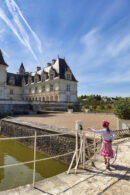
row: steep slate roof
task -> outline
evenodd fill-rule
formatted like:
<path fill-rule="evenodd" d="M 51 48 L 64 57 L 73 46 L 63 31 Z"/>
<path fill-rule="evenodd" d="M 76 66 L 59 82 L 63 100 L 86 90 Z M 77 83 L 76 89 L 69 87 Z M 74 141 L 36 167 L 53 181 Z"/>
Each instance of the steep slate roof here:
<path fill-rule="evenodd" d="M 54 64 L 50 66 L 46 67 L 43 69 L 37 72 L 38 74 L 42 74 L 43 70 L 44 71 L 48 73 L 49 73 L 50 69 L 54 69 L 56 72 L 56 76 L 59 76 L 59 78 L 64 79 L 65 79 L 65 73 L 68 68 L 71 72 L 72 74 L 72 81 L 76 81 L 77 83 L 77 81 L 69 67 L 66 62 L 65 59 L 59 58 L 58 58 Z M 36 73 L 34 73 L 36 72 L 32 73 L 33 77 Z"/>
<path fill-rule="evenodd" d="M 74 76 L 72 72 L 66 62 L 65 59 L 59 58 L 58 58 L 54 64 L 50 66 L 46 67 L 45 68 L 35 72 L 29 73 L 27 73 L 23 75 L 18 74 L 10 73 L 7 72 L 7 84 L 10 85 L 9 82 L 9 77 L 12 77 L 10 76 L 14 77 L 15 81 L 15 86 L 22 86 L 22 79 L 23 77 L 25 79 L 25 83 L 29 82 L 28 81 L 28 77 L 31 76 L 33 82 L 34 82 L 34 78 L 36 74 L 38 75 L 39 79 L 40 80 L 41 80 L 41 76 L 43 72 L 47 73 L 48 74 L 50 70 L 50 69 L 54 70 L 56 74 L 55 76 L 60 78 L 61 79 L 65 79 L 65 72 L 68 70 L 70 70 L 72 74 L 72 81 L 78 82 L 77 81 Z M 23 66 L 23 64 L 20 65 Z"/>
<path fill-rule="evenodd" d="M 10 85 L 9 83 L 9 79 L 10 77 L 14 77 L 15 81 L 15 86 L 22 86 L 22 81 L 23 75 L 13 74 L 15 73 L 8 73 L 7 71 L 7 84 Z"/>
<path fill-rule="evenodd" d="M 8 66 L 5 61 L 3 57 L 3 54 L 0 48 L 0 64 L 3 65 Z"/>
<path fill-rule="evenodd" d="M 72 74 L 72 81 L 77 81 L 74 76 L 72 72 L 66 62 L 65 59 L 59 58 L 59 75 L 61 79 L 65 79 L 65 73 L 68 68 L 71 72 Z"/>

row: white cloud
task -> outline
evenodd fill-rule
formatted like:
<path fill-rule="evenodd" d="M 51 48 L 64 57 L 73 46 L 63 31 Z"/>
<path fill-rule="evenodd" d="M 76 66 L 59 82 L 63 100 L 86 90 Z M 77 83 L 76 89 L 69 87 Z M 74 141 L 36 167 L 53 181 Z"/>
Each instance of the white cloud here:
<path fill-rule="evenodd" d="M 35 60 L 39 61 L 39 58 L 36 56 L 40 56 L 42 53 L 42 45 L 40 40 L 36 34 L 32 29 L 24 17 L 20 9 L 17 4 L 16 4 L 14 0 L 5 0 L 7 6 L 10 13 L 12 17 L 12 19 L 10 19 L 7 15 L 7 14 L 4 10 L 0 9 L 0 17 L 8 26 L 13 32 L 19 40 L 31 53 L 35 59 Z M 33 46 L 33 45 L 35 45 L 35 50 Z"/>
<path fill-rule="evenodd" d="M 86 34 L 80 38 L 81 42 L 83 46 L 82 52 L 77 53 L 73 53 L 73 59 L 74 59 L 72 63 L 76 65 L 77 63 L 77 71 L 75 71 L 77 75 L 77 79 L 81 82 L 97 83 L 115 83 L 130 82 L 130 73 L 127 68 L 130 68 L 130 54 L 129 56 L 130 48 L 130 36 L 128 33 L 128 31 L 121 34 L 113 34 L 113 36 L 107 36 L 107 40 L 106 38 L 99 28 L 94 28 Z M 80 63 L 80 68 L 78 68 L 78 67 Z"/>
<path fill-rule="evenodd" d="M 109 54 L 114 57 L 115 56 L 119 55 L 120 53 L 125 51 L 130 48 L 130 35 L 129 34 L 124 37 L 117 38 L 116 40 L 112 40 L 112 42 L 110 42 L 107 48 L 107 50 L 108 54 Z"/>

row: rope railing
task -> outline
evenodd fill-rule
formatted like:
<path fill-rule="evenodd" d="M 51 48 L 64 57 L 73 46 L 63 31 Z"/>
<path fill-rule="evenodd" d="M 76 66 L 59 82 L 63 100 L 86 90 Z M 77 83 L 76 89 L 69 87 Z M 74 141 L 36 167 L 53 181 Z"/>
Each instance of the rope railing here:
<path fill-rule="evenodd" d="M 25 139 L 34 139 L 34 159 L 31 161 L 23 162 L 12 164 L 0 166 L 0 168 L 5 168 L 12 167 L 16 166 L 25 165 L 32 163 L 34 164 L 33 169 L 33 182 L 32 186 L 34 187 L 35 186 L 35 182 L 36 166 L 36 162 L 44 161 L 53 159 L 58 158 L 69 155 L 74 153 L 74 151 L 68 152 L 63 154 L 57 155 L 50 157 L 40 159 L 36 159 L 36 146 L 37 138 L 52 137 L 56 136 L 71 135 L 75 135 L 75 134 L 67 132 L 68 133 L 61 133 L 57 134 L 59 133 L 44 135 L 37 135 L 36 129 L 35 131 L 35 135 L 31 136 L 24 136 L 16 137 L 12 137 L 4 138 L 6 137 L 0 138 L 0 141 L 12 140 Z"/>
<path fill-rule="evenodd" d="M 0 138 L 0 141 L 5 140 L 11 140 L 22 139 L 31 138 L 35 138 L 35 136 L 23 136 L 21 137 L 14 137 L 4 138 Z M 72 135 L 72 133 L 62 133 L 58 134 L 54 133 L 56 134 L 41 135 L 37 135 L 37 138 L 48 137 L 57 136 L 68 135 Z M 74 135 L 74 134 L 73 133 L 73 135 Z"/>
<path fill-rule="evenodd" d="M 70 132 L 64 133 L 59 133 L 44 135 L 37 135 L 36 129 L 35 131 L 35 135 L 31 136 L 32 135 L 28 136 L 11 137 L 6 138 L 8 137 L 6 137 L 0 138 L 0 141 L 12 140 L 25 139 L 34 139 L 34 159 L 30 161 L 17 163 L 13 164 L 6 165 L 0 166 L 0 170 L 2 168 L 14 167 L 15 166 L 26 165 L 32 163 L 34 164 L 33 169 L 33 182 L 32 186 L 34 187 L 35 185 L 35 181 L 36 167 L 36 163 L 42 161 L 50 160 L 53 159 L 58 158 L 72 154 L 76 153 L 75 152 L 75 151 L 68 152 L 63 154 L 57 155 L 50 157 L 40 159 L 36 159 L 36 148 L 37 138 L 51 137 L 58 136 L 71 135 L 75 135 L 76 138 L 77 136 L 77 131 L 75 131 L 75 133 Z M 84 150 L 88 149 L 88 147 L 92 147 L 94 145 L 92 144 L 88 144 L 86 147 L 84 144 Z M 82 153 L 82 149 L 77 147 L 76 152 L 77 154 L 78 152 Z M 81 133 L 85 135 L 86 131 L 84 129 Z M 85 154 L 82 158 L 82 162 L 84 158 L 85 161 Z M 79 159 L 76 160 L 80 161 L 80 158 L 81 157 L 78 157 Z M 90 155 L 89 157 L 89 155 L 91 154 L 87 155 L 89 160 Z M 82 136 L 80 134 L 80 132 L 78 136 Z M 99 141 L 95 142 L 97 144 L 98 142 Z M 96 147 L 93 149 L 96 150 Z M 78 164 L 75 166 L 78 167 Z"/>

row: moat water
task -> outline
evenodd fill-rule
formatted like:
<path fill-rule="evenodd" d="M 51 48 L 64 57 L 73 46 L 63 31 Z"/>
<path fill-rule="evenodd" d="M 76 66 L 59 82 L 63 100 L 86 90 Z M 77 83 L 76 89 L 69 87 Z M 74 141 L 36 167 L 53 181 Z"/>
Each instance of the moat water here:
<path fill-rule="evenodd" d="M 0 191 L 5 190 L 32 183 L 33 173 L 33 162 L 32 164 L 10 167 L 2 169 L 0 167 Z M 13 164 L 21 162 L 24 162 L 33 160 L 33 150 L 15 141 L 10 140 L 2 141 L 0 139 L 0 166 L 4 165 Z M 67 170 L 68 166 L 67 165 L 56 160 L 46 160 L 48 161 L 44 161 L 38 162 L 36 164 L 36 181 L 38 181 L 58 174 Z M 39 152 L 37 152 L 36 156 L 37 159 L 46 158 L 47 156 Z M 2 137 L 1 135 L 0 138 Z"/>

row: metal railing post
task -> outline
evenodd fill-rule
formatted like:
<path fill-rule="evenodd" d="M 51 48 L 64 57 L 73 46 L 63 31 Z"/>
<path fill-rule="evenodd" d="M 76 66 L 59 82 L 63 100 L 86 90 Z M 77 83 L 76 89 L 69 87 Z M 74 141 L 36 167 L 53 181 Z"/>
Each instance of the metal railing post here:
<path fill-rule="evenodd" d="M 37 135 L 37 131 L 35 129 L 35 133 L 34 144 L 34 160 L 33 173 L 33 189 L 35 185 L 35 181 L 36 167 L 36 141 Z"/>

